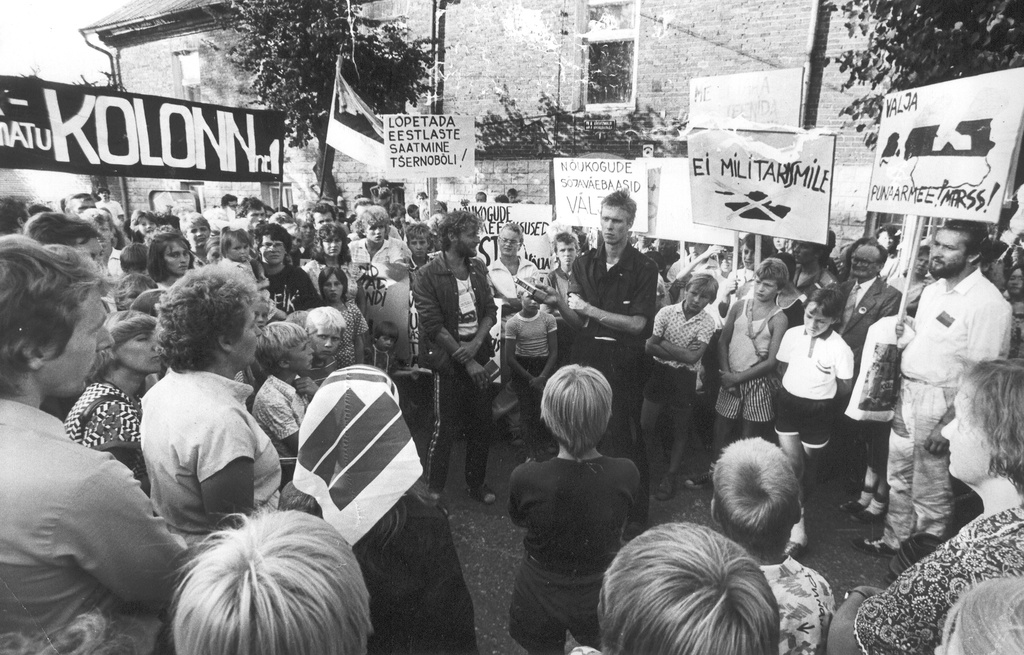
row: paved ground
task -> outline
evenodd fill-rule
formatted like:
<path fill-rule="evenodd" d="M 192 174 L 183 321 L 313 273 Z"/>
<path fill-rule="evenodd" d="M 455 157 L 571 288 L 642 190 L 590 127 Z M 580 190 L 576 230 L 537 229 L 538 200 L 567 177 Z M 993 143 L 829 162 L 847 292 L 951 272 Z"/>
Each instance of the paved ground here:
<path fill-rule="evenodd" d="M 524 531 L 512 524 L 507 514 L 508 480 L 511 470 L 524 459 L 524 453 L 506 441 L 500 441 L 492 447 L 487 479 L 499 498 L 496 504 L 487 507 L 469 499 L 464 490 L 461 443 L 455 447 L 446 494 L 452 529 L 475 606 L 477 632 L 481 653 L 496 654 L 525 653 L 507 634 L 508 609 L 515 571 L 523 552 L 521 542 Z M 812 540 L 810 549 L 802 561 L 822 574 L 832 585 L 838 604 L 847 590 L 861 584 L 881 585 L 886 572 L 886 561 L 855 552 L 848 543 L 855 537 L 880 537 L 882 527 L 859 524 L 837 508 L 849 497 L 840 480 L 833 480 L 820 487 L 806 509 L 807 527 Z M 676 521 L 688 521 L 712 526 L 710 515 L 711 488 L 698 490 L 683 490 L 668 502 L 651 501 L 651 523 L 655 524 Z"/>

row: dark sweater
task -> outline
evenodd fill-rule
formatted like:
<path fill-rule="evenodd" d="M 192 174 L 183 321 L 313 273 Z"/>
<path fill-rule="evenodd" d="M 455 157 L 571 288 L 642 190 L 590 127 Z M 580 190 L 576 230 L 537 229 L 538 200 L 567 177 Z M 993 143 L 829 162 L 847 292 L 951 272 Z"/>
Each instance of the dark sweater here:
<path fill-rule="evenodd" d="M 307 310 L 320 306 L 322 302 L 308 275 L 302 269 L 289 265 L 285 265 L 282 271 L 274 275 L 266 275 L 269 282 L 269 292 L 277 307 L 288 314 L 296 311 Z"/>
<path fill-rule="evenodd" d="M 515 524 L 529 529 L 523 541 L 526 552 L 544 570 L 569 575 L 585 575 L 603 572 L 620 549 L 623 526 L 639 487 L 639 472 L 629 459 L 602 457 L 581 462 L 557 458 L 542 462 L 526 462 L 513 471 L 510 481 L 509 514 Z"/>

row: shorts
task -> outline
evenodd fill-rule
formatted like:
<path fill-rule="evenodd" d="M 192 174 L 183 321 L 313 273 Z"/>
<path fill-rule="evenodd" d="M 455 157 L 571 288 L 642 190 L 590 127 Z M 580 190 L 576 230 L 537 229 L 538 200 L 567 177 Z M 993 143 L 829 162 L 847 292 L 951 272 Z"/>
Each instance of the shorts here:
<path fill-rule="evenodd" d="M 783 388 L 779 390 L 778 415 L 776 421 L 776 431 L 780 434 L 798 434 L 804 446 L 811 448 L 823 448 L 828 442 L 834 425 L 834 399 L 815 400 L 795 396 Z"/>
<path fill-rule="evenodd" d="M 643 390 L 643 396 L 645 400 L 659 405 L 668 404 L 673 407 L 682 408 L 692 407 L 696 392 L 696 373 L 688 368 L 673 367 L 660 362 L 655 361 L 649 378 Z"/>
<path fill-rule="evenodd" d="M 772 421 L 775 417 L 775 408 L 776 396 L 779 385 L 778 379 L 773 376 L 763 376 L 743 383 L 731 389 L 721 388 L 715 408 L 717 413 L 727 419 L 735 420 L 741 416 L 744 420 L 763 423 Z"/>

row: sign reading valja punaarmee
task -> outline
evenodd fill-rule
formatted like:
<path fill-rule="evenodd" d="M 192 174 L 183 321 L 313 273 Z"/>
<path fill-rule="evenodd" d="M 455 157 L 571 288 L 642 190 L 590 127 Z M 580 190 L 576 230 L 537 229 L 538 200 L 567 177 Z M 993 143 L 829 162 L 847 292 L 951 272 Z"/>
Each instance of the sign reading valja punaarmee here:
<path fill-rule="evenodd" d="M 190 102 L 171 98 L 125 93 L 103 88 L 53 83 L 36 78 L 0 77 L 0 168 L 46 170 L 89 175 L 111 175 L 220 181 L 281 181 L 285 116 L 281 112 L 228 107 Z"/>
<path fill-rule="evenodd" d="M 739 231 L 824 244 L 827 240 L 833 179 L 835 135 L 797 130 L 789 131 L 705 130 L 691 134 L 688 141 L 693 219 L 695 223 Z"/>
<path fill-rule="evenodd" d="M 386 159 L 385 176 L 403 179 L 429 177 L 473 177 L 475 170 L 475 120 L 473 116 L 457 115 L 390 114 L 383 116 L 385 155 Z"/>
<path fill-rule="evenodd" d="M 1024 69 L 1019 68 L 965 78 L 889 94 L 884 97 L 867 210 L 990 222 L 997 223 L 1007 190 L 1012 184 L 1020 148 L 1024 109 Z"/>

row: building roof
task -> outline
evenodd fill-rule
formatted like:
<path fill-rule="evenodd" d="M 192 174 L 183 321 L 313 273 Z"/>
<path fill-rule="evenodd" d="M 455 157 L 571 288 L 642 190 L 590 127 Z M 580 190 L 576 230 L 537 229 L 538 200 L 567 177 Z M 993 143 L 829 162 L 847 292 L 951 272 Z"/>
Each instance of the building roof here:
<path fill-rule="evenodd" d="M 132 1 L 96 22 L 86 27 L 82 28 L 81 32 L 99 32 L 130 24 L 149 21 L 159 18 L 211 6 L 227 4 L 227 0 L 132 0 Z"/>

